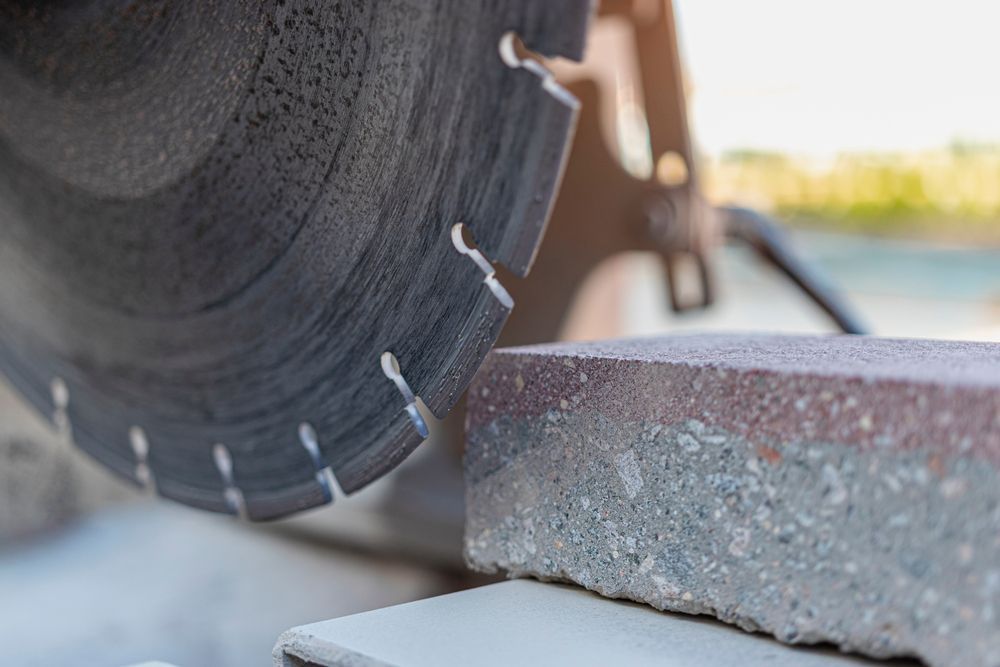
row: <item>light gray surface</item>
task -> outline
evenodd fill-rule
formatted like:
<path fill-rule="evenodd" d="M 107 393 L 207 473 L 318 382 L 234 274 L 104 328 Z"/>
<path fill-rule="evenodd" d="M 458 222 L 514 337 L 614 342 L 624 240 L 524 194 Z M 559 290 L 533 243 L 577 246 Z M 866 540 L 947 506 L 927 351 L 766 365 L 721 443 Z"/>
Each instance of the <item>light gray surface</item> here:
<path fill-rule="evenodd" d="M 265 529 L 243 525 L 230 518 L 197 512 L 158 501 L 103 511 L 76 522 L 58 532 L 0 550 L 0 664 L 21 667 L 69 665 L 76 667 L 111 667 L 158 659 L 184 667 L 247 667 L 270 664 L 270 653 L 275 637 L 290 626 L 332 616 L 349 614 L 454 590 L 454 583 L 417 566 L 323 548 L 306 542 L 290 540 Z"/>
<path fill-rule="evenodd" d="M 327 667 L 370 667 L 387 664 L 402 667 L 477 665 L 481 667 L 523 665 L 656 665 L 664 667 L 740 666 L 799 667 L 842 667 L 872 664 L 862 659 L 811 650 L 796 649 L 707 620 L 660 612 L 635 604 L 604 599 L 583 590 L 561 585 L 517 580 L 295 628 L 282 635 L 275 648 L 276 667 L 297 667 L 304 660 Z"/>

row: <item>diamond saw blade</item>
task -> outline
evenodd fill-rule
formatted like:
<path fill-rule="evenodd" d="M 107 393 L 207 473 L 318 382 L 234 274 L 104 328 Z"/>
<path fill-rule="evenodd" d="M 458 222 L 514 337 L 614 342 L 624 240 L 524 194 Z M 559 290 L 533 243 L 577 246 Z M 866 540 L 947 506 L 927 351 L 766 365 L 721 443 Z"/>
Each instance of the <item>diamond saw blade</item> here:
<path fill-rule="evenodd" d="M 518 60 L 504 40 L 515 34 L 534 52 L 579 59 L 591 10 L 590 0 L 209 1 L 193 3 L 103 0 L 59 4 L 6 0 L 0 2 L 0 369 L 32 404 L 68 431 L 77 445 L 119 474 L 191 506 L 265 520 L 331 501 L 331 475 L 348 494 L 397 466 L 425 435 L 415 397 L 441 418 L 459 397 L 495 340 L 511 307 L 490 262 L 523 276 L 530 266 L 558 183 L 575 116 L 575 104 L 534 61 Z"/>

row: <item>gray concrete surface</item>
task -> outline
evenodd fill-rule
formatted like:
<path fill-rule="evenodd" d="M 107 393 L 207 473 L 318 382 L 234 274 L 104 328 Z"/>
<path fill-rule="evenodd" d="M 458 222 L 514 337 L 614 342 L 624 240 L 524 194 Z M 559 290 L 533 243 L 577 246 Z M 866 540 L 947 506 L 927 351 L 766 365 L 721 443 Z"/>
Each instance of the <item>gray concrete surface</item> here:
<path fill-rule="evenodd" d="M 274 650 L 275 667 L 301 667 L 308 664 L 326 667 L 374 667 L 379 666 L 422 667 L 538 665 L 700 667 L 707 665 L 715 667 L 842 667 L 870 665 L 869 661 L 822 651 L 788 648 L 764 637 L 741 633 L 716 622 L 662 613 L 643 606 L 601 598 L 574 587 L 528 581 L 511 581 L 292 629 L 281 636 Z"/>
<path fill-rule="evenodd" d="M 826 642 L 879 657 L 915 655 L 937 666 L 1000 665 L 1000 363 L 1000 345 L 819 337 L 703 335 L 585 345 L 558 344 L 493 352 L 469 394 L 466 557 L 477 569 L 577 583 L 608 596 L 642 601 L 662 609 L 708 615 L 794 643 Z"/>
<path fill-rule="evenodd" d="M 0 549 L 0 664 L 24 667 L 63 665 L 105 667 L 157 660 L 182 666 L 245 667 L 268 665 L 275 638 L 290 626 L 376 608 L 455 590 L 455 581 L 411 564 L 336 550 L 294 540 L 260 527 L 251 528 L 228 517 L 200 513 L 165 503 L 151 501 L 103 510 L 69 524 L 61 530 Z"/>

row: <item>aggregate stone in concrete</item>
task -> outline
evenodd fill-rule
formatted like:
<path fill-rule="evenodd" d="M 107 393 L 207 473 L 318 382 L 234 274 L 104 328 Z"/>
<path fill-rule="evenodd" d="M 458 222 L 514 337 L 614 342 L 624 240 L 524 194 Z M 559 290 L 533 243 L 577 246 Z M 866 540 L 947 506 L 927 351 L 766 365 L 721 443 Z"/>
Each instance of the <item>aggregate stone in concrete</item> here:
<path fill-rule="evenodd" d="M 560 344 L 494 351 L 469 392 L 465 553 L 469 564 L 481 570 L 573 582 L 605 595 L 644 602 L 661 609 L 709 615 L 790 643 L 824 642 L 876 657 L 915 656 L 935 666 L 1000 665 L 1000 345 L 846 337 L 739 335 L 699 335 L 594 344 Z"/>

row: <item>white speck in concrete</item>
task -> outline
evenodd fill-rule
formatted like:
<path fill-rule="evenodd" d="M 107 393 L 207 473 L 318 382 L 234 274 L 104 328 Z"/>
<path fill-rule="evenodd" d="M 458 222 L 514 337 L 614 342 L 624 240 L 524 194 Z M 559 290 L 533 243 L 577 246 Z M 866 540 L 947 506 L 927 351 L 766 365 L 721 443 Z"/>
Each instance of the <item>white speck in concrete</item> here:
<path fill-rule="evenodd" d="M 829 463 L 825 463 L 822 468 L 822 475 L 823 481 L 829 489 L 826 499 L 831 505 L 839 505 L 844 503 L 848 497 L 848 491 L 842 480 L 839 472 L 834 466 Z"/>
<path fill-rule="evenodd" d="M 892 475 L 888 473 L 883 475 L 883 480 L 885 483 L 893 493 L 898 493 L 902 490 L 902 486 L 898 480 Z"/>
<path fill-rule="evenodd" d="M 677 434 L 677 440 L 685 452 L 692 453 L 699 451 L 701 449 L 701 445 L 696 438 L 689 434 L 681 432 Z"/>
<path fill-rule="evenodd" d="M 943 497 L 947 499 L 952 499 L 960 496 L 964 494 L 967 488 L 967 484 L 964 480 L 955 478 L 949 478 L 944 480 L 941 484 L 940 490 Z"/>
<path fill-rule="evenodd" d="M 640 564 L 639 569 L 639 574 L 645 574 L 651 570 L 655 562 L 651 554 L 648 554 Z"/>
<path fill-rule="evenodd" d="M 534 538 L 534 524 L 531 518 L 522 520 L 524 538 L 523 542 L 524 550 L 533 555 L 537 552 L 537 547 Z"/>
<path fill-rule="evenodd" d="M 680 592 L 679 588 L 664 577 L 657 575 L 652 575 L 651 579 L 658 589 L 661 595 L 668 598 L 676 598 L 679 596 Z"/>
<path fill-rule="evenodd" d="M 629 450 L 615 457 L 615 464 L 619 475 L 624 485 L 626 493 L 630 499 L 634 499 L 643 486 L 643 480 L 638 462 L 633 451 Z"/>
<path fill-rule="evenodd" d="M 744 556 L 749 545 L 750 541 L 750 531 L 745 528 L 736 528 L 732 530 L 733 538 L 727 549 L 731 555 L 738 557 Z"/>
<path fill-rule="evenodd" d="M 693 419 L 689 419 L 684 422 L 684 428 L 691 433 L 697 435 L 702 435 L 705 431 L 705 426 L 702 422 Z"/>

